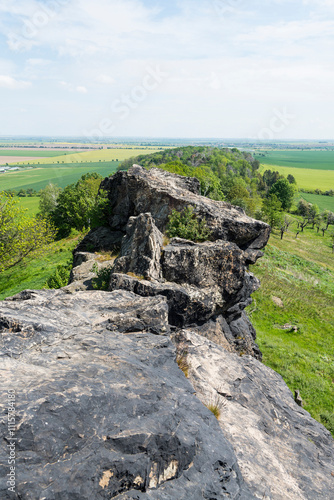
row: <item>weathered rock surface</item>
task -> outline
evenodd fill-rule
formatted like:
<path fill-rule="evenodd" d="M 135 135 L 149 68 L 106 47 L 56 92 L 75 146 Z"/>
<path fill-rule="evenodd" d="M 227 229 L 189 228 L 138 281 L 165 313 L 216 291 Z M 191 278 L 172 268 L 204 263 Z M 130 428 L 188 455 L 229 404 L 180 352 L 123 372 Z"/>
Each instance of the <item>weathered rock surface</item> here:
<path fill-rule="evenodd" d="M 214 416 L 195 396 L 193 388 L 175 362 L 175 349 L 168 337 L 149 334 L 152 329 L 165 334 L 167 307 L 164 297 L 144 298 L 122 291 L 69 293 L 43 290 L 38 292 L 26 291 L 9 300 L 0 303 L 1 367 L 0 383 L 3 395 L 10 388 L 15 390 L 17 406 L 16 457 L 17 482 L 15 496 L 7 490 L 8 457 L 7 446 L 9 442 L 5 421 L 1 420 L 0 475 L 0 499 L 45 500 L 154 499 L 158 500 L 221 499 L 225 498 L 249 500 L 254 497 L 243 480 L 234 451 L 222 432 Z M 4 396 L 1 400 L 3 416 L 6 401 Z"/>
<path fill-rule="evenodd" d="M 261 249 L 266 245 L 270 232 L 270 227 L 264 223 L 253 219 L 245 215 L 244 211 L 225 202 L 218 202 L 199 195 L 199 183 L 197 179 L 187 178 L 167 172 L 157 168 L 147 170 L 140 166 L 136 165 L 126 172 L 119 172 L 103 181 L 100 188 L 107 190 L 113 214 L 110 219 L 110 226 L 112 230 L 124 231 L 130 217 L 150 212 L 159 230 L 164 233 L 169 217 L 173 209 L 181 211 L 187 206 L 193 206 L 197 215 L 205 219 L 213 234 L 213 238 L 236 243 L 241 249 Z"/>
<path fill-rule="evenodd" d="M 221 413 L 219 420 L 220 427 L 234 448 L 244 479 L 256 498 L 276 500 L 333 500 L 334 484 L 334 441 L 330 433 L 319 423 L 310 417 L 309 413 L 298 406 L 281 376 L 252 357 L 248 356 L 241 357 L 196 334 L 193 330 L 187 329 L 177 334 L 177 342 L 181 344 L 187 356 L 189 378 L 197 392 L 197 396 L 206 404 L 211 403 L 220 407 Z"/>
<path fill-rule="evenodd" d="M 162 277 L 160 262 L 161 254 L 161 250 L 163 243 L 163 235 L 157 228 L 150 213 L 146 213 L 136 217 L 130 217 L 126 229 L 126 234 L 122 241 L 120 256 L 116 261 L 114 267 L 113 272 L 118 273 L 126 273 L 131 272 L 146 278 L 158 280 Z"/>

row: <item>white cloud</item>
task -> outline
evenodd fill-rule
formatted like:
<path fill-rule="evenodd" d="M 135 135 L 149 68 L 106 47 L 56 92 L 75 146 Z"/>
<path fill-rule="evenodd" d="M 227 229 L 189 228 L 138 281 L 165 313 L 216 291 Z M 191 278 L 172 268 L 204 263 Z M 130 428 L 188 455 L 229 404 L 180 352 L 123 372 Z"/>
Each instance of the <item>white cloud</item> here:
<path fill-rule="evenodd" d="M 86 87 L 82 86 L 78 86 L 74 89 L 78 92 L 84 94 L 88 93 L 88 91 Z"/>
<path fill-rule="evenodd" d="M 31 82 L 22 80 L 18 80 L 8 75 L 0 75 L 0 87 L 9 89 L 14 90 L 20 89 L 24 89 L 31 86 Z"/>
<path fill-rule="evenodd" d="M 101 74 L 96 77 L 95 81 L 98 83 L 109 85 L 111 85 L 115 83 L 115 79 L 113 77 L 103 74 Z"/>
<path fill-rule="evenodd" d="M 334 19 L 330 14 L 334 0 L 273 0 L 265 4 L 259 0 L 171 0 L 167 3 L 142 0 L 80 0 L 50 0 L 49 5 L 58 1 L 61 5 L 55 16 L 49 16 L 46 23 L 36 24 L 36 12 L 41 8 L 42 0 L 0 0 L 0 32 L 7 36 L 12 35 L 11 53 L 0 38 L 1 55 L 8 59 L 0 60 L 0 75 L 15 75 L 17 79 L 0 81 L 1 86 L 24 89 L 33 82 L 36 102 L 34 108 L 39 110 L 41 124 L 61 122 L 62 117 L 49 121 L 50 113 L 58 117 L 60 104 L 76 110 L 71 115 L 72 130 L 79 133 L 83 124 L 90 128 L 111 109 L 113 102 L 128 94 L 143 81 L 148 67 L 158 66 L 170 75 L 144 102 L 131 111 L 131 118 L 118 124 L 120 132 L 125 135 L 138 135 L 139 130 L 157 135 L 240 135 L 246 136 L 249 129 L 266 126 L 260 122 L 267 119 L 273 108 L 298 105 L 299 123 L 310 123 L 310 127 L 316 127 L 318 122 L 311 117 L 309 103 L 318 109 L 317 114 L 327 119 L 328 110 L 333 104 L 332 90 L 334 82 L 333 60 L 334 46 Z M 47 96 L 47 107 L 37 105 L 43 95 Z M 23 96 L 19 106 L 27 106 Z M 30 21 L 30 31 L 23 29 Z M 82 95 L 89 93 L 89 99 L 83 99 Z M 15 43 L 14 34 L 22 44 Z M 40 120 L 36 114 L 36 128 Z M 297 128 L 290 134 L 297 136 Z"/>
<path fill-rule="evenodd" d="M 59 84 L 61 87 L 71 92 L 75 92 L 74 91 L 79 93 L 84 94 L 88 93 L 88 89 L 84 86 L 80 85 L 76 86 L 71 83 L 64 81 L 60 81 Z"/>

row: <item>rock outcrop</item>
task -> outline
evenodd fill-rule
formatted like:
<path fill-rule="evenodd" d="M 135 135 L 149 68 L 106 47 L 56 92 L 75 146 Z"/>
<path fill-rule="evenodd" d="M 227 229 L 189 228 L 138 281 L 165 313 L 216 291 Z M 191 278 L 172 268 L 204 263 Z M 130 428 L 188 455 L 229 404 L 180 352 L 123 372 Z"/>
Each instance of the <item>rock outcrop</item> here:
<path fill-rule="evenodd" d="M 120 240 L 120 235 L 124 234 L 119 255 L 114 262 L 110 262 L 110 291 L 122 289 L 143 297 L 166 296 L 169 308 L 169 322 L 172 327 L 180 328 L 191 326 L 200 333 L 224 345 L 227 341 L 233 351 L 243 354 L 250 354 L 260 359 L 261 354 L 255 341 L 256 333 L 243 310 L 251 303 L 251 294 L 259 287 L 259 282 L 248 270 L 248 266 L 262 256 L 261 250 L 268 240 L 270 229 L 266 224 L 246 216 L 242 209 L 200 196 L 200 187 L 197 179 L 187 178 L 154 168 L 149 171 L 139 166 L 134 166 L 127 172 L 120 172 L 102 182 L 101 187 L 107 191 L 112 209 L 108 228 L 92 231 L 75 251 L 80 255 L 85 251 L 105 249 L 110 240 L 111 251 Z M 181 211 L 188 206 L 193 207 L 195 215 L 205 221 L 211 232 L 211 241 L 196 243 L 178 238 L 167 241 L 163 236 L 169 217 L 174 209 Z M 78 290 L 90 286 L 92 274 L 82 277 L 90 265 L 76 263 L 81 261 L 75 257 L 71 289 Z M 101 243 L 98 237 L 99 231 L 101 235 Z"/>
<path fill-rule="evenodd" d="M 103 292 L 28 291 L 0 304 L 1 364 L 1 393 L 5 395 L 9 388 L 15 391 L 17 405 L 16 458 L 16 495 L 9 491 L 7 486 L 9 437 L 6 423 L 1 420 L 0 475 L 0 496 L 2 500 L 17 498 L 24 500 L 43 499 L 47 500 L 152 499 L 163 500 L 216 499 L 227 498 L 248 500 L 254 497 L 243 480 L 233 448 L 221 432 L 215 416 L 197 399 L 193 388 L 177 365 L 174 345 L 166 335 L 167 305 L 164 297 L 142 298 L 125 291 Z M 6 403 L 4 396 L 1 400 L 3 416 Z"/>
<path fill-rule="evenodd" d="M 106 179 L 101 183 L 101 188 L 107 191 L 113 214 L 110 218 L 110 229 L 124 231 L 130 217 L 150 212 L 159 230 L 164 233 L 170 215 L 173 209 L 181 211 L 187 206 L 192 206 L 198 216 L 205 219 L 213 234 L 213 238 L 233 242 L 243 249 L 261 249 L 266 245 L 270 232 L 269 226 L 246 216 L 243 210 L 224 202 L 213 201 L 200 195 L 200 185 L 198 180 L 193 178 L 187 178 L 155 168 L 148 170 L 135 164 L 128 172 L 119 172 L 113 176 Z"/>
<path fill-rule="evenodd" d="M 8 389 L 15 392 L 17 414 L 15 435 L 16 477 L 15 495 L 8 490 L 8 446 L 11 442 L 6 419 L 1 420 L 0 475 L 0 499 L 89 500 L 109 499 L 130 500 L 152 499 L 161 500 L 265 499 L 278 500 L 331 500 L 334 480 L 334 442 L 328 431 L 295 403 L 293 397 L 280 376 L 250 356 L 240 357 L 189 329 L 179 330 L 170 336 L 167 327 L 168 306 L 166 298 L 161 296 L 144 298 L 122 290 L 112 292 L 90 291 L 75 292 L 42 290 L 27 291 L 0 303 L 1 403 L 1 414 L 7 416 L 6 395 Z M 189 375 L 188 381 L 176 362 L 176 352 L 181 352 Z M 221 414 L 218 421 L 208 409 L 211 404 L 219 407 Z"/>

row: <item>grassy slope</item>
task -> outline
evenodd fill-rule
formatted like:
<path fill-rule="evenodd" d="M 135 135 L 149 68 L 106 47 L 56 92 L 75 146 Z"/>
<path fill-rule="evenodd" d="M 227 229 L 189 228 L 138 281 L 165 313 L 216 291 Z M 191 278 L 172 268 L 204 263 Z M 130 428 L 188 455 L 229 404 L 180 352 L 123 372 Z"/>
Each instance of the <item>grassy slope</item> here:
<path fill-rule="evenodd" d="M 92 162 L 105 161 L 114 161 L 118 160 L 121 161 L 138 155 L 147 153 L 148 154 L 153 153 L 159 150 L 155 148 L 115 148 L 113 149 L 105 149 L 101 150 L 79 153 L 67 154 L 65 158 L 65 156 L 60 156 L 52 158 L 52 160 L 48 159 L 42 159 L 38 162 L 41 164 L 46 163 L 57 163 L 58 161 L 68 163 L 73 163 L 87 162 L 94 161 Z M 37 163 L 37 161 L 32 162 L 31 161 L 27 162 L 22 162 L 22 164 L 27 164 L 31 165 Z"/>
<path fill-rule="evenodd" d="M 282 242 L 276 233 L 272 235 L 264 257 L 251 269 L 261 280 L 261 288 L 253 295 L 254 302 L 248 311 L 258 334 L 258 343 L 264 355 L 264 363 L 280 373 L 292 391 L 299 389 L 306 408 L 312 416 L 323 423 L 334 435 L 334 256 L 331 251 L 329 234 L 324 238 L 310 229 L 306 229 L 304 234 L 297 240 L 292 232 L 285 236 Z M 298 332 L 281 330 L 279 327 L 288 323 L 298 327 Z M 273 302 L 272 297 L 278 297 L 283 301 L 284 307 L 280 307 Z"/>
<path fill-rule="evenodd" d="M 334 151 L 297 151 L 290 150 L 288 151 L 268 151 L 264 156 L 257 154 L 254 156 L 262 163 L 274 166 L 279 165 L 285 167 L 307 169 L 334 170 Z"/>
<path fill-rule="evenodd" d="M 0 300 L 13 295 L 25 289 L 39 289 L 43 288 L 47 279 L 55 270 L 58 265 L 67 263 L 72 257 L 72 251 L 77 244 L 79 236 L 75 236 L 52 244 L 44 250 L 42 255 L 32 256 L 28 257 L 24 261 L 13 268 L 5 271 L 0 274 Z"/>
<path fill-rule="evenodd" d="M 94 162 L 74 164 L 74 163 L 69 166 L 65 166 L 50 164 L 34 168 L 0 174 L 0 190 L 13 189 L 25 189 L 32 188 L 37 191 L 44 188 L 50 182 L 54 183 L 63 188 L 68 185 L 75 182 L 84 174 L 88 172 L 96 172 L 105 177 L 116 171 L 119 162 L 112 161 L 110 162 Z"/>

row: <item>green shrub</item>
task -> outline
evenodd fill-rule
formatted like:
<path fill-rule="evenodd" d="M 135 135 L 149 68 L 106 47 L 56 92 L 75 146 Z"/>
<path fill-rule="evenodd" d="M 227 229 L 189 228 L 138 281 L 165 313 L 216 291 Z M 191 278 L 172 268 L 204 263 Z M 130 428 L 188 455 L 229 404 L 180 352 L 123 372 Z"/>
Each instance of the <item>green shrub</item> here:
<path fill-rule="evenodd" d="M 69 261 L 67 264 L 63 265 L 58 265 L 56 269 L 53 274 L 50 275 L 46 282 L 45 287 L 45 288 L 52 289 L 59 289 L 67 285 L 69 280 L 70 274 L 72 267 L 72 261 Z"/>
<path fill-rule="evenodd" d="M 109 286 L 111 271 L 112 267 L 111 265 L 101 269 L 98 269 L 98 267 L 96 263 L 95 263 L 92 268 L 92 272 L 96 272 L 97 277 L 92 279 L 92 285 L 95 290 L 100 290 L 107 291 Z"/>
<path fill-rule="evenodd" d="M 199 219 L 194 212 L 194 208 L 191 206 L 187 206 L 181 213 L 174 209 L 169 217 L 166 233 L 169 238 L 178 237 L 193 241 L 205 241 L 211 239 L 211 232 L 204 219 Z"/>
<path fill-rule="evenodd" d="M 334 413 L 325 412 L 327 413 L 320 414 L 320 420 L 323 425 L 334 435 Z"/>

